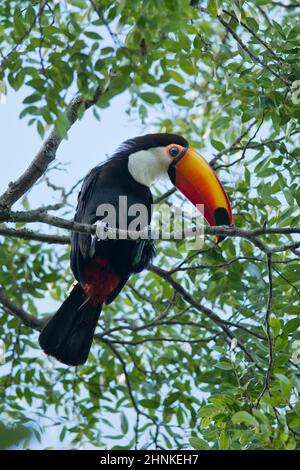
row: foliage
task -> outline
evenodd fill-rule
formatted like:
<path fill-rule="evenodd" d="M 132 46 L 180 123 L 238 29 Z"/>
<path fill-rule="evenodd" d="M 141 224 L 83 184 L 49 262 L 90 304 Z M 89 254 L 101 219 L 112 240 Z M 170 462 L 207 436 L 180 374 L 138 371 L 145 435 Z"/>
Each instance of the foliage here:
<path fill-rule="evenodd" d="M 30 436 L 30 430 L 25 427 L 21 426 L 15 427 L 6 427 L 2 424 L 0 424 L 0 448 L 3 449 L 8 449 L 19 444 L 26 439 L 28 443 Z"/>
<path fill-rule="evenodd" d="M 189 252 L 184 242 L 160 243 L 155 266 L 141 276 L 133 277 L 118 299 L 104 310 L 88 364 L 75 370 L 60 365 L 41 354 L 37 344 L 37 332 L 20 322 L 20 313 L 3 301 L 0 329 L 7 351 L 0 380 L 2 422 L 31 425 L 38 440 L 47 426 L 56 427 L 63 445 L 126 448 L 255 449 L 295 449 L 300 447 L 299 354 L 295 348 L 299 339 L 299 254 L 296 237 L 290 234 L 269 233 L 263 236 L 264 246 L 260 245 L 256 237 L 229 237 L 219 245 L 207 236 L 202 251 Z M 298 91 L 300 31 L 297 5 L 288 9 L 288 2 L 227 0 L 190 1 L 186 0 L 114 1 L 103 0 L 27 1 L 2 0 L 0 7 L 1 80 L 9 90 L 25 89 L 27 94 L 21 114 L 42 136 L 52 124 L 59 136 L 67 137 L 69 96 L 84 97 L 77 113 L 84 118 L 84 105 L 92 102 L 95 118 L 119 93 L 130 92 L 129 114 L 148 127 L 181 133 L 205 155 L 213 154 L 212 163 L 233 201 L 235 226 L 252 230 L 262 227 L 299 227 L 299 137 L 300 100 Z M 50 298 L 61 302 L 72 280 L 69 270 L 67 248 L 3 235 L 0 248 L 0 281 L 7 298 L 33 316 L 42 319 L 41 299 Z M 64 215 L 70 192 L 56 208 L 58 215 Z M 26 198 L 23 211 L 31 211 Z M 169 200 L 181 202 L 177 194 Z"/>

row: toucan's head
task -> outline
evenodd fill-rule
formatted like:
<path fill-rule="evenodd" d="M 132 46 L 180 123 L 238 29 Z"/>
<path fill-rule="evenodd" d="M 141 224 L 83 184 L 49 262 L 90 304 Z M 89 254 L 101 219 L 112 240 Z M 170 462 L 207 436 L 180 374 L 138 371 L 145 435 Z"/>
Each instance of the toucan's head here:
<path fill-rule="evenodd" d="M 119 153 L 128 156 L 128 169 L 132 177 L 138 182 L 149 187 L 159 178 L 168 175 L 171 181 L 194 205 L 199 204 L 204 204 L 204 216 L 210 226 L 229 225 L 233 224 L 233 219 L 231 207 L 229 199 L 222 185 L 217 176 L 206 160 L 192 148 L 184 138 L 175 134 L 149 134 L 128 140 L 121 145 Z M 219 236 L 219 241 L 224 238 Z"/>

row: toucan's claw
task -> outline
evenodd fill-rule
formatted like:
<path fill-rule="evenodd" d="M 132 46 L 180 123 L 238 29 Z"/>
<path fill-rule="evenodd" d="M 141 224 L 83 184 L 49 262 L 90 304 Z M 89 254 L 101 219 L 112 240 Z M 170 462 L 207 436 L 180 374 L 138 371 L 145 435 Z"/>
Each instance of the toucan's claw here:
<path fill-rule="evenodd" d="M 96 227 L 96 233 L 94 237 L 98 241 L 105 240 L 107 237 L 108 228 L 108 224 L 107 223 L 100 220 L 99 220 L 94 223 L 94 224 Z"/>
<path fill-rule="evenodd" d="M 89 251 L 89 258 L 93 258 L 96 252 L 96 243 L 103 240 L 107 239 L 108 225 L 107 223 L 100 220 L 98 220 L 93 224 L 96 228 L 96 234 L 91 237 L 91 241 Z"/>

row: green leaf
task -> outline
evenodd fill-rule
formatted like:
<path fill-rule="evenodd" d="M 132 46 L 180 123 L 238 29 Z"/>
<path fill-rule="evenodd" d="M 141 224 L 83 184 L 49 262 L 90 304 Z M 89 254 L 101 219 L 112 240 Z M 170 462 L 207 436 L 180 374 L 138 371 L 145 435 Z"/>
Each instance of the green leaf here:
<path fill-rule="evenodd" d="M 196 69 L 195 68 L 191 62 L 187 60 L 182 60 L 184 61 L 180 61 L 180 67 L 183 71 L 189 75 L 194 75 L 196 73 Z"/>
<path fill-rule="evenodd" d="M 156 409 L 159 405 L 160 404 L 159 401 L 155 400 L 146 399 L 142 399 L 141 401 L 140 399 L 140 405 L 146 408 L 151 409 Z"/>
<path fill-rule="evenodd" d="M 168 94 L 176 96 L 181 96 L 185 94 L 185 90 L 182 88 L 181 88 L 176 85 L 174 85 L 170 84 L 165 87 L 165 90 Z"/>
<path fill-rule="evenodd" d="M 129 428 L 128 425 L 128 421 L 126 415 L 123 413 L 121 413 L 121 429 L 123 433 L 123 434 L 127 434 Z"/>
<path fill-rule="evenodd" d="M 97 40 L 101 40 L 102 38 L 103 37 L 99 34 L 93 31 L 85 31 L 84 33 L 86 37 Z"/>
<path fill-rule="evenodd" d="M 225 430 L 222 430 L 220 434 L 219 441 L 219 449 L 222 450 L 228 450 L 230 447 L 230 441 L 229 436 L 226 432 Z"/>
<path fill-rule="evenodd" d="M 68 0 L 68 1 L 70 4 L 82 9 L 86 8 L 87 5 L 86 4 L 85 0 Z"/>
<path fill-rule="evenodd" d="M 33 94 L 24 99 L 23 102 L 25 104 L 29 104 L 34 103 L 40 100 L 41 98 L 40 94 L 36 93 L 33 93 Z"/>
<path fill-rule="evenodd" d="M 198 450 L 208 450 L 209 448 L 209 446 L 204 440 L 197 437 L 191 437 L 189 441 L 190 445 L 195 449 Z"/>
<path fill-rule="evenodd" d="M 22 200 L 22 204 L 24 209 L 28 211 L 29 209 L 30 211 L 30 205 L 29 201 L 28 196 L 24 196 Z"/>
<path fill-rule="evenodd" d="M 37 122 L 37 126 L 38 132 L 39 134 L 42 139 L 44 138 L 45 132 L 44 127 L 41 121 L 39 121 Z"/>
<path fill-rule="evenodd" d="M 211 142 L 214 148 L 215 148 L 219 151 L 223 150 L 225 147 L 223 143 L 217 140 L 213 139 L 212 138 Z"/>
<path fill-rule="evenodd" d="M 216 367 L 223 370 L 231 370 L 232 368 L 232 364 L 230 362 L 224 361 L 220 361 L 220 362 L 215 364 L 215 368 Z"/>
<path fill-rule="evenodd" d="M 184 78 L 181 73 L 178 72 L 174 70 L 169 70 L 168 72 L 170 75 L 175 81 L 179 83 L 184 84 Z"/>
<path fill-rule="evenodd" d="M 217 2 L 216 0 L 209 0 L 208 2 L 207 9 L 208 11 L 212 16 L 217 17 L 218 13 L 218 9 Z"/>
<path fill-rule="evenodd" d="M 245 411 L 240 411 L 236 413 L 235 413 L 232 418 L 233 423 L 238 424 L 244 424 L 247 426 L 254 427 L 258 431 L 259 425 L 256 419 L 256 418 L 249 413 Z"/>
<path fill-rule="evenodd" d="M 159 103 L 161 102 L 161 98 L 156 93 L 150 92 L 144 92 L 139 94 L 140 98 L 149 103 L 154 104 Z"/>

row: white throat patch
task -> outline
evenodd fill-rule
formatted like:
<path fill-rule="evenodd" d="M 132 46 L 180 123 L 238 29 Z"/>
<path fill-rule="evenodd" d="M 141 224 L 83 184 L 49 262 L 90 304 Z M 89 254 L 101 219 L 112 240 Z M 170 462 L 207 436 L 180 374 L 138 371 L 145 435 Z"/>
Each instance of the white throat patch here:
<path fill-rule="evenodd" d="M 144 185 L 149 187 L 158 179 L 166 176 L 171 161 L 167 157 L 165 147 L 157 147 L 151 149 L 139 151 L 130 155 L 128 161 L 128 169 L 132 177 L 138 182 Z"/>

